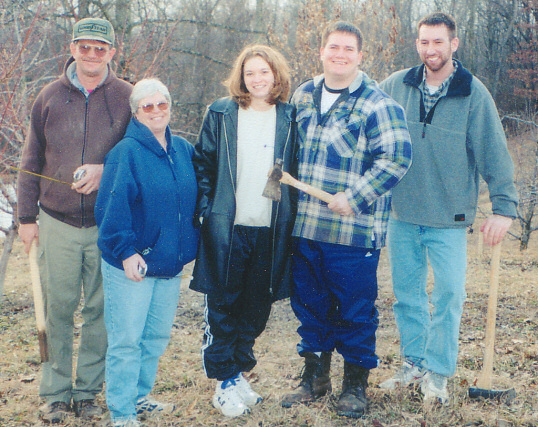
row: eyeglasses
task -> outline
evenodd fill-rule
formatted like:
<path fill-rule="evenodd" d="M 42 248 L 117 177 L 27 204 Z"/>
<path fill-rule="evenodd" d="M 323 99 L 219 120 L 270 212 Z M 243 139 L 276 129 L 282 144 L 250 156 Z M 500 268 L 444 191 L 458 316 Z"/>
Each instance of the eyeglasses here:
<path fill-rule="evenodd" d="M 151 103 L 140 106 L 137 108 L 139 109 L 141 108 L 145 113 L 149 113 L 153 111 L 155 106 L 159 109 L 157 110 L 166 111 L 169 107 L 169 106 L 168 102 L 160 102 L 156 104 Z"/>
<path fill-rule="evenodd" d="M 92 49 L 94 50 L 94 54 L 99 58 L 103 57 L 107 54 L 109 50 L 105 47 L 88 45 L 82 44 L 78 44 L 78 49 L 81 55 L 89 55 Z"/>

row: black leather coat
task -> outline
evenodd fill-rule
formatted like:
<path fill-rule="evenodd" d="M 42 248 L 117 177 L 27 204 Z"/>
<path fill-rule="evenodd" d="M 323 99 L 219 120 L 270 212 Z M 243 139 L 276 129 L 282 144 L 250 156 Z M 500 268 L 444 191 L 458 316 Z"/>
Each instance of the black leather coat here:
<path fill-rule="evenodd" d="M 213 103 L 207 110 L 195 149 L 193 160 L 198 183 L 197 218 L 202 217 L 201 238 L 190 288 L 207 294 L 225 292 L 228 285 L 228 272 L 236 206 L 235 194 L 237 170 L 237 136 L 238 104 L 230 98 L 222 98 Z M 280 202 L 273 202 L 271 226 L 272 234 L 272 270 L 267 273 L 271 275 L 271 293 L 274 301 L 288 297 L 291 278 L 290 258 L 291 250 L 291 238 L 297 206 L 297 193 L 295 189 L 286 185 L 281 185 L 282 194 Z M 277 112 L 274 159 L 283 158 L 283 169 L 296 176 L 296 157 L 294 111 L 291 105 L 279 102 L 276 106 Z"/>

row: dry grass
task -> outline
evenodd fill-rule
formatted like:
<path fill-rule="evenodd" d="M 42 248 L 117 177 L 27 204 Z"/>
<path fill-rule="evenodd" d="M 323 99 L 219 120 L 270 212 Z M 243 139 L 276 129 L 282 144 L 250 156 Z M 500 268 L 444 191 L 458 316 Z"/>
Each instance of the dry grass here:
<path fill-rule="evenodd" d="M 228 420 L 210 405 L 215 382 L 205 378 L 200 362 L 203 298 L 184 286 L 170 345 L 162 359 L 154 392 L 158 399 L 175 402 L 178 408 L 172 416 L 148 422 L 147 426 L 383 426 L 387 427 L 442 426 L 538 426 L 538 255 L 536 237 L 527 253 L 519 253 L 517 241 L 505 241 L 501 263 L 494 385 L 496 389 L 516 388 L 517 398 L 511 405 L 485 400 L 471 401 L 466 393 L 478 376 L 482 360 L 489 277 L 489 255 L 477 256 L 476 234 L 469 236 L 468 296 L 461 328 L 461 344 L 457 374 L 448 382 L 452 398 L 449 407 L 425 407 L 417 390 L 409 389 L 389 394 L 375 387 L 399 366 L 398 338 L 391 307 L 394 301 L 386 259 L 382 258 L 380 269 L 380 290 L 378 304 L 380 315 L 377 346 L 382 363 L 379 368 L 372 371 L 368 393 L 370 401 L 369 413 L 362 419 L 352 420 L 338 417 L 333 410 L 335 396 L 329 396 L 312 405 L 286 409 L 279 407 L 280 396 L 295 385 L 302 363 L 295 350 L 297 322 L 287 300 L 275 304 L 267 329 L 257 342 L 255 349 L 260 364 L 250 373 L 250 381 L 266 400 L 248 416 Z M 5 301 L 0 310 L 0 426 L 27 426 L 40 425 L 37 414 L 39 404 L 38 385 L 40 374 L 39 357 L 29 274 L 21 244 L 17 243 L 7 272 Z M 340 389 L 343 360 L 337 355 L 333 363 L 333 387 L 336 397 Z M 78 426 L 84 425 L 74 417 L 68 419 L 67 425 Z M 95 426 L 105 425 L 107 420 L 100 420 Z"/>

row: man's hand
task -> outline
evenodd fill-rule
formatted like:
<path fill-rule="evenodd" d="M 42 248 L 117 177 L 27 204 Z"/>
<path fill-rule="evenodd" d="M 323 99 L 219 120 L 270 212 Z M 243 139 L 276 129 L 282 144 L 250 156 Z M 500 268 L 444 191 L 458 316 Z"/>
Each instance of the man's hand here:
<path fill-rule="evenodd" d="M 81 194 L 88 195 L 93 192 L 98 190 L 103 171 L 103 164 L 84 164 L 78 168 L 75 172 L 79 170 L 84 170 L 85 172 L 84 176 L 77 182 L 72 184 L 71 188 Z"/>
<path fill-rule="evenodd" d="M 339 214 L 344 216 L 351 215 L 354 213 L 349 203 L 346 195 L 343 192 L 339 192 L 334 195 L 334 198 L 332 202 L 328 204 L 328 208 L 332 211 Z"/>
<path fill-rule="evenodd" d="M 125 274 L 127 278 L 136 282 L 142 281 L 143 279 L 139 272 L 139 266 L 146 269 L 146 264 L 142 256 L 138 254 L 135 254 L 130 257 L 124 260 L 123 261 L 123 266 Z"/>
<path fill-rule="evenodd" d="M 24 249 L 27 254 L 29 253 L 32 241 L 36 238 L 36 244 L 39 244 L 39 228 L 37 223 L 32 223 L 28 224 L 19 224 L 18 231 L 19 236 L 24 244 Z"/>
<path fill-rule="evenodd" d="M 483 238 L 485 243 L 489 246 L 494 246 L 501 242 L 512 223 L 512 219 L 504 216 L 493 214 L 487 218 L 485 222 L 481 226 L 480 230 L 483 234 Z"/>

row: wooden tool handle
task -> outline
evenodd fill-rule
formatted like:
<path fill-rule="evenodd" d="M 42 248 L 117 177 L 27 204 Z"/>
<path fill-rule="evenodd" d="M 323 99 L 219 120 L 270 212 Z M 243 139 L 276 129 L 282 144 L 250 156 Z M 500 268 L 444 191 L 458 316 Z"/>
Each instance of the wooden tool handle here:
<path fill-rule="evenodd" d="M 29 255 L 29 262 L 32 284 L 34 301 L 34 305 L 38 335 L 40 352 L 41 362 L 48 362 L 48 351 L 46 331 L 46 325 L 44 311 L 41 283 L 39 273 L 39 269 L 37 261 L 37 249 L 36 240 L 34 240 L 31 245 Z"/>
<path fill-rule="evenodd" d="M 485 346 L 483 364 L 481 374 L 477 382 L 477 386 L 482 389 L 491 389 L 492 383 L 494 352 L 495 333 L 498 290 L 501 244 L 499 243 L 493 247 L 491 259 L 490 285 L 487 316 L 486 327 Z"/>
<path fill-rule="evenodd" d="M 313 187 L 294 178 L 287 172 L 282 172 L 282 177 L 280 181 L 285 184 L 290 185 L 306 193 L 327 203 L 331 203 L 334 199 L 334 195 L 317 188 Z"/>

